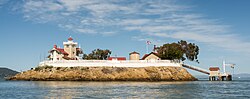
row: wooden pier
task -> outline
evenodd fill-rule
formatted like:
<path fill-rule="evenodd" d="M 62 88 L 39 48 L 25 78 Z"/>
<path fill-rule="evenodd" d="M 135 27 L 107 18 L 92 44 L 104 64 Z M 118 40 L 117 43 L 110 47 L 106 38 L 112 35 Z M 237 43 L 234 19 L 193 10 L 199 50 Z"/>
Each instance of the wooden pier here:
<path fill-rule="evenodd" d="M 221 74 L 223 75 L 213 76 L 209 76 L 209 80 L 212 81 L 232 81 L 232 75 L 230 74 Z M 217 78 L 217 79 L 216 80 L 216 78 Z"/>
<path fill-rule="evenodd" d="M 232 75 L 228 73 L 220 73 L 220 68 L 218 67 L 210 67 L 209 70 L 210 70 L 209 79 L 211 81 L 232 81 Z"/>
<path fill-rule="evenodd" d="M 181 65 L 186 68 L 194 70 L 199 72 L 204 73 L 209 75 L 210 73 L 206 70 L 198 67 L 185 64 Z"/>
<path fill-rule="evenodd" d="M 182 64 L 183 67 L 193 70 L 209 75 L 209 81 L 232 81 L 232 75 L 228 73 L 225 72 L 225 67 L 226 65 L 224 61 L 223 64 L 223 69 L 224 73 L 220 73 L 220 68 L 218 67 L 211 67 L 210 66 L 209 71 L 195 66 L 184 64 Z"/>

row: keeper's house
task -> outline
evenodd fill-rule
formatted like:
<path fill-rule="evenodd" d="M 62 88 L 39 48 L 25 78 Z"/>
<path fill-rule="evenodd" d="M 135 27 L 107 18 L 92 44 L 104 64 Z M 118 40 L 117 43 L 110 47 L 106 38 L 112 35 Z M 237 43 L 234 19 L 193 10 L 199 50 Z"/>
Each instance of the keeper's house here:
<path fill-rule="evenodd" d="M 49 51 L 50 56 L 49 54 L 48 59 L 53 61 L 62 60 L 77 60 L 82 59 L 78 56 L 83 53 L 81 48 L 76 46 L 78 46 L 78 43 L 77 42 L 73 42 L 73 38 L 71 37 L 69 37 L 67 42 L 63 42 L 64 48 L 58 48 L 57 45 L 53 45 L 55 46 Z"/>

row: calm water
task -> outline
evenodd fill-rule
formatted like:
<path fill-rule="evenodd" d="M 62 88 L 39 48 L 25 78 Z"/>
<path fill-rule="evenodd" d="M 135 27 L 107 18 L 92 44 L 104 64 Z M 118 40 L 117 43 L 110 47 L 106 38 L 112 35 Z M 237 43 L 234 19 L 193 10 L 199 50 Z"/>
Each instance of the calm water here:
<path fill-rule="evenodd" d="M 17 98 L 30 98 L 34 99 L 45 98 L 61 98 L 65 99 L 72 98 L 183 98 L 187 99 L 202 98 L 222 98 L 227 99 L 231 98 L 233 99 L 237 98 L 239 99 L 250 98 L 250 79 L 248 78 L 240 79 L 236 79 L 233 81 L 225 82 L 227 81 L 221 82 L 217 81 L 213 82 L 207 81 L 182 82 L 80 82 L 58 81 L 0 81 L 0 99 Z"/>

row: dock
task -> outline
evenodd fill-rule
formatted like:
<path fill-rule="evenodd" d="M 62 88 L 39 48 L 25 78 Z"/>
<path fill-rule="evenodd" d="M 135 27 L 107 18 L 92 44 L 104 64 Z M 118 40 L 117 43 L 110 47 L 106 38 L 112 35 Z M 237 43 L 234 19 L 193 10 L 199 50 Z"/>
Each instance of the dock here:
<path fill-rule="evenodd" d="M 210 67 L 209 70 L 203 69 L 199 67 L 186 64 L 182 64 L 182 67 L 190 69 L 196 71 L 209 75 L 209 81 L 232 81 L 232 75 L 230 73 L 226 73 L 226 66 L 231 66 L 231 68 L 235 68 L 234 67 L 235 64 L 225 64 L 225 61 L 223 61 L 223 73 L 220 72 L 220 68 L 218 67 Z"/>
<path fill-rule="evenodd" d="M 200 72 L 206 74 L 210 75 L 208 74 L 210 74 L 209 71 L 198 67 L 186 64 L 183 64 L 182 66 L 189 69 Z"/>

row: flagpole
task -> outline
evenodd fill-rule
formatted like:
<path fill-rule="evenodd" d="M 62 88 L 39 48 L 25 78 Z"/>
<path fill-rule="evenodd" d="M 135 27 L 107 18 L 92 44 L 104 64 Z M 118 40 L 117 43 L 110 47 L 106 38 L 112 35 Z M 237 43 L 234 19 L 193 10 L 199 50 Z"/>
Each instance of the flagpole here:
<path fill-rule="evenodd" d="M 149 51 L 148 47 L 148 43 L 146 41 L 146 52 L 148 55 L 148 49 Z"/>

